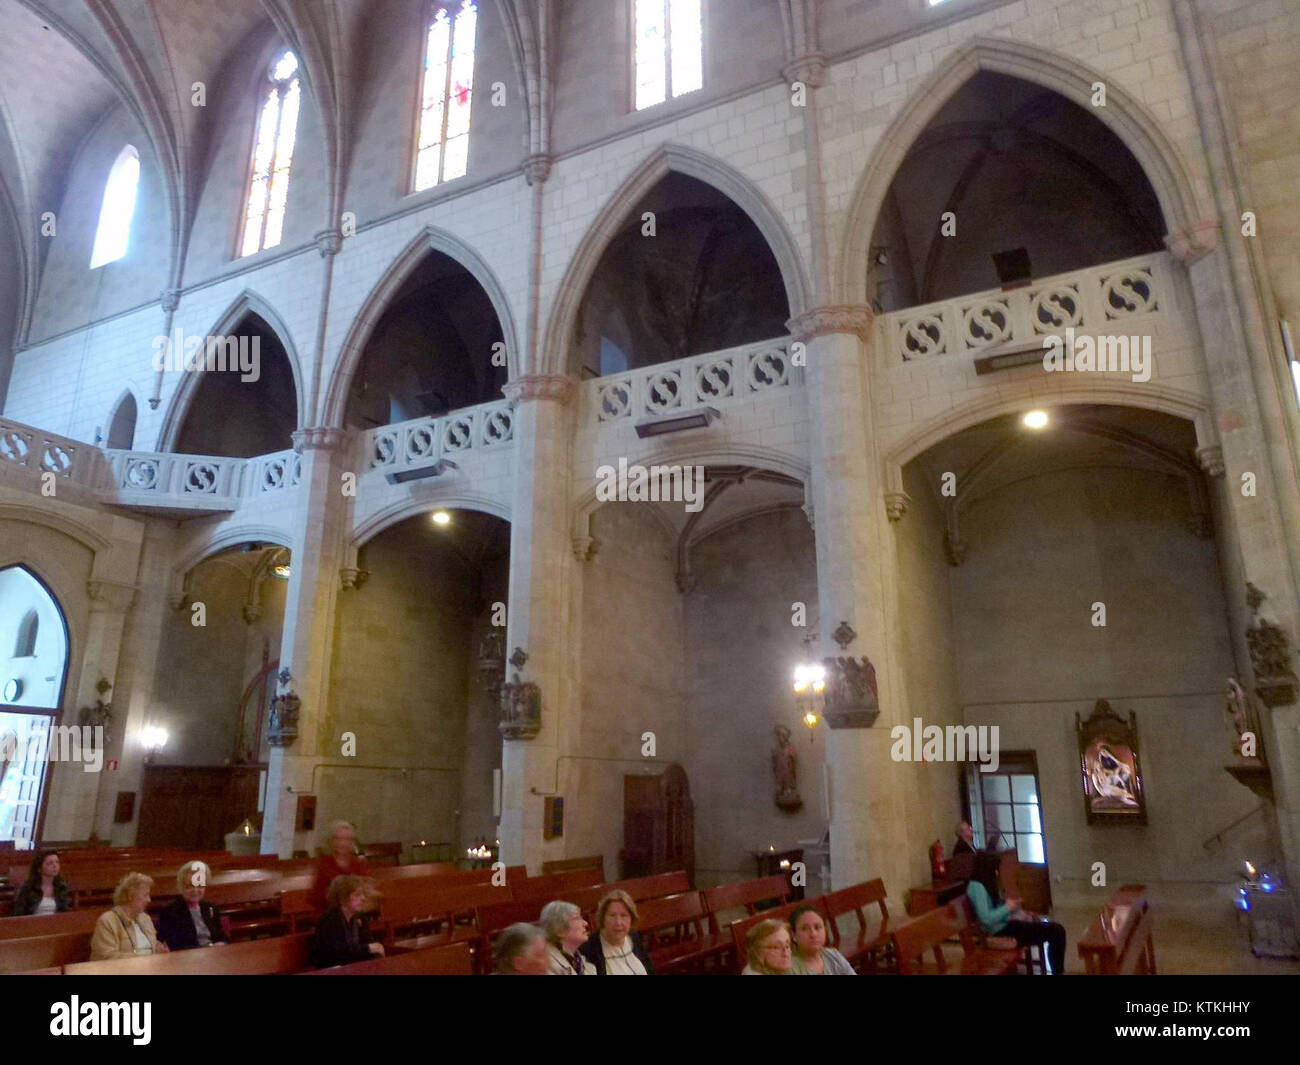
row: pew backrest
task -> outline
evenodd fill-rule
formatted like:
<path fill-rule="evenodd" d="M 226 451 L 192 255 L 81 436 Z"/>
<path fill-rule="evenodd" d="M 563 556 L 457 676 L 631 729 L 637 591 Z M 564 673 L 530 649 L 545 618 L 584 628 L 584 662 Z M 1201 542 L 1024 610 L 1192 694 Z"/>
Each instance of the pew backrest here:
<path fill-rule="evenodd" d="M 12 939 L 59 934 L 70 932 L 92 933 L 100 911 L 94 910 L 70 910 L 62 913 L 34 916 L 15 916 L 0 918 L 0 944 Z"/>
<path fill-rule="evenodd" d="M 65 975 L 243 975 L 284 974 L 300 972 L 310 967 L 309 956 L 310 934 L 299 934 L 212 947 L 67 965 Z"/>
<path fill-rule="evenodd" d="M 455 874 L 458 870 L 455 862 L 441 862 L 401 866 L 397 865 L 382 866 L 371 870 L 370 877 L 381 882 L 397 879 L 408 879 Z M 490 869 L 484 873 L 490 877 Z"/>
<path fill-rule="evenodd" d="M 16 973 L 85 961 L 89 957 L 92 932 L 68 932 L 7 940 L 0 944 L 0 972 Z"/>
<path fill-rule="evenodd" d="M 896 926 L 890 934 L 895 950 L 899 973 L 904 975 L 917 974 L 924 970 L 926 953 L 933 952 L 936 968 L 939 973 L 947 972 L 947 963 L 942 950 L 942 943 L 957 930 L 959 923 L 948 905 L 928 911 L 919 916 Z"/>
<path fill-rule="evenodd" d="M 789 885 L 786 876 L 778 874 L 760 879 L 717 886 L 703 892 L 705 904 L 710 916 L 710 926 L 716 932 L 718 928 L 717 915 L 725 911 L 743 908 L 749 917 L 755 914 L 757 904 L 775 899 L 778 905 L 784 905 L 789 899 Z"/>
<path fill-rule="evenodd" d="M 514 898 L 520 900 L 537 900 L 543 903 L 558 899 L 564 899 L 567 892 L 601 884 L 603 878 L 597 869 L 585 869 L 522 880 L 510 885 Z"/>
<path fill-rule="evenodd" d="M 302 975 L 473 975 L 473 961 L 471 949 L 467 943 L 456 943 L 445 946 L 407 952 L 366 961 L 306 973 Z"/>

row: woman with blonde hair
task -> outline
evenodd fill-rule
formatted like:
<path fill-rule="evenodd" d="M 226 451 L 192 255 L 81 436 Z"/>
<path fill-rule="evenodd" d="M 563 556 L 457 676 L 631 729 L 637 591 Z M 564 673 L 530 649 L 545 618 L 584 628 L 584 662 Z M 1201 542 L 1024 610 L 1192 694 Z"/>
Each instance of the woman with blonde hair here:
<path fill-rule="evenodd" d="M 638 933 L 633 931 L 638 915 L 635 902 L 626 891 L 616 888 L 605 895 L 599 902 L 596 913 L 596 930 L 579 949 L 588 964 L 593 966 L 597 975 L 654 975 L 654 969 L 649 955 Z"/>
<path fill-rule="evenodd" d="M 327 895 L 330 883 L 338 876 L 368 877 L 369 873 L 368 865 L 358 849 L 356 827 L 350 822 L 341 820 L 333 823 L 330 829 L 329 840 L 330 851 L 318 859 L 312 893 L 313 904 L 319 909 L 324 909 L 328 904 Z"/>
<path fill-rule="evenodd" d="M 221 944 L 228 941 L 219 910 L 203 897 L 210 877 L 210 870 L 205 863 L 196 860 L 182 864 L 177 874 L 177 887 L 180 894 L 159 913 L 158 936 L 172 950 L 182 950 Z"/>
<path fill-rule="evenodd" d="M 740 975 L 790 975 L 792 962 L 792 943 L 789 926 L 782 920 L 770 918 L 760 922 L 750 929 L 746 938 L 748 963 Z"/>
<path fill-rule="evenodd" d="M 129 873 L 118 883 L 113 896 L 114 906 L 99 917 L 94 928 L 91 943 L 91 961 L 167 952 L 167 945 L 158 941 L 152 922 L 145 911 L 151 900 L 152 878 L 140 873 Z"/>

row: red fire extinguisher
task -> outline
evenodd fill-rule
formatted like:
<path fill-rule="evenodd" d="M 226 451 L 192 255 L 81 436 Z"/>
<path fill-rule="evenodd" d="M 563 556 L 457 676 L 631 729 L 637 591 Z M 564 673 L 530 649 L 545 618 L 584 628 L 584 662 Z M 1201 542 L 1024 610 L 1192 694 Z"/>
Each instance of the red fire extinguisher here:
<path fill-rule="evenodd" d="M 946 864 L 943 845 L 937 839 L 932 845 L 929 851 L 933 880 L 938 881 L 944 880 L 946 876 Z"/>

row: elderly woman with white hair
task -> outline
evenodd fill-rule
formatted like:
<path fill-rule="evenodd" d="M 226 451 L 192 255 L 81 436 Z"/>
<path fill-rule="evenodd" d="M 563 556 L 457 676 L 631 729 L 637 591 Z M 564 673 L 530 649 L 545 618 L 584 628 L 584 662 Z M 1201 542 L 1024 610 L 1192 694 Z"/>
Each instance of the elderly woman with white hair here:
<path fill-rule="evenodd" d="M 133 872 L 125 875 L 116 887 L 113 897 L 114 906 L 98 918 L 91 938 L 91 960 L 96 961 L 167 952 L 167 945 L 158 941 L 151 919 L 145 911 L 151 900 L 152 877 Z"/>
<path fill-rule="evenodd" d="M 177 887 L 180 894 L 159 913 L 158 938 L 172 950 L 182 950 L 221 944 L 228 941 L 219 910 L 203 897 L 210 877 L 209 867 L 204 863 L 196 860 L 182 864 L 177 874 Z"/>
<path fill-rule="evenodd" d="M 583 957 L 579 949 L 587 941 L 589 930 L 578 906 L 564 901 L 552 901 L 542 909 L 539 922 L 546 936 L 550 975 L 597 975 L 596 967 Z"/>

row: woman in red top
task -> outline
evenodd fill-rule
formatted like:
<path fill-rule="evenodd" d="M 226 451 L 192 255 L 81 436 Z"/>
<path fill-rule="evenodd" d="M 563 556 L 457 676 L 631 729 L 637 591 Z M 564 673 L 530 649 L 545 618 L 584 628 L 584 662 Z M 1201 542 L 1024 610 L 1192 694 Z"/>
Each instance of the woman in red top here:
<path fill-rule="evenodd" d="M 319 910 L 327 906 L 327 894 L 330 882 L 337 876 L 346 875 L 364 877 L 369 875 L 368 866 L 363 857 L 357 853 L 355 826 L 345 821 L 338 821 L 331 828 L 331 853 L 318 860 L 313 888 L 313 901 Z"/>

